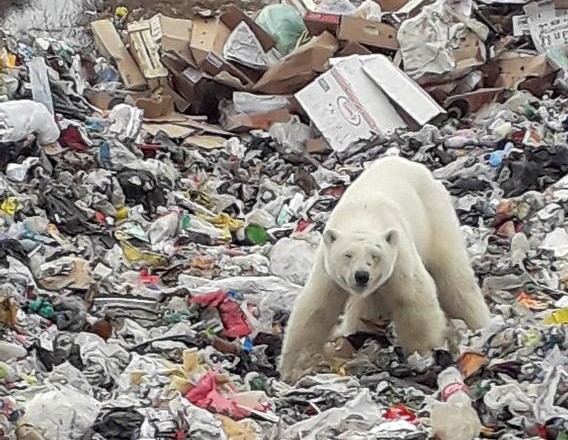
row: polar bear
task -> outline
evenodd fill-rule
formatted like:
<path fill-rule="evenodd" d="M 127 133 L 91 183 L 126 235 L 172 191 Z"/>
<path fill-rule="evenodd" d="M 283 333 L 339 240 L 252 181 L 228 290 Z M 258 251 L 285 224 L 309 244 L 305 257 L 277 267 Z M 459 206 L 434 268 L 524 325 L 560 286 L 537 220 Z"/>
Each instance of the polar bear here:
<path fill-rule="evenodd" d="M 362 317 L 370 320 L 387 319 L 392 321 L 399 342 L 407 354 L 417 351 L 422 355 L 442 345 L 446 339 L 447 317 L 461 319 L 472 329 L 482 328 L 490 318 L 489 311 L 474 276 L 456 214 L 449 195 L 441 183 L 436 180 L 425 166 L 397 157 L 388 157 L 377 160 L 354 181 L 333 210 L 327 223 L 311 274 L 302 293 L 296 299 L 285 334 L 279 369 L 284 380 L 292 381 L 319 362 L 340 314 L 345 311 L 341 331 L 346 335 L 362 328 Z"/>

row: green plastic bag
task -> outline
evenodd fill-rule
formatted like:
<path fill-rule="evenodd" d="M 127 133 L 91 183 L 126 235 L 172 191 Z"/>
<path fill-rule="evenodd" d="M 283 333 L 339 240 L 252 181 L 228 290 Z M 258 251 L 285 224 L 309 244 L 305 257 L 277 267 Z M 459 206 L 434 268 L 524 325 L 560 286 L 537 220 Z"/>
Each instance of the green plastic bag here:
<path fill-rule="evenodd" d="M 274 38 L 277 43 L 276 47 L 280 53 L 284 56 L 291 52 L 295 47 L 297 42 L 300 37 L 306 30 L 302 17 L 296 9 L 288 5 L 280 4 L 269 5 L 262 9 L 255 22 L 260 26 Z"/>

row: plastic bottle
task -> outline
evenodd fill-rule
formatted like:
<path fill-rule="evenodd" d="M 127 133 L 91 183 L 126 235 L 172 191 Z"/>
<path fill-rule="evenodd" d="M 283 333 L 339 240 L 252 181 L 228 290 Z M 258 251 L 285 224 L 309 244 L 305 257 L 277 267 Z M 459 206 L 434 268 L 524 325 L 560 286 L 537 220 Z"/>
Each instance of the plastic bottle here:
<path fill-rule="evenodd" d="M 440 373 L 438 377 L 438 385 L 440 392 L 440 402 L 437 402 L 433 405 L 431 413 L 431 422 L 434 435 L 441 440 L 472 440 L 479 435 L 481 428 L 481 423 L 475 410 L 472 406 L 472 402 L 467 389 L 463 382 L 462 376 L 458 369 L 454 367 L 450 367 Z"/>

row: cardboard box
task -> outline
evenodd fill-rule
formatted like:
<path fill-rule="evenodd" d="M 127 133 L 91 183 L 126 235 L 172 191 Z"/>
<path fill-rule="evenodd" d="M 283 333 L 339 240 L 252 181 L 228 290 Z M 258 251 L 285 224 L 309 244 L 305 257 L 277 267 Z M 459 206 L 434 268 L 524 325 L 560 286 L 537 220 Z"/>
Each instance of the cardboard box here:
<path fill-rule="evenodd" d="M 406 119 L 413 125 L 420 126 L 445 113 L 443 109 L 423 90 L 391 62 L 387 57 L 379 55 L 355 56 L 333 60 L 334 67 L 295 95 L 296 98 L 326 140 L 335 151 L 341 153 L 358 141 L 387 134 L 399 128 L 407 126 Z"/>
<path fill-rule="evenodd" d="M 376 135 L 382 135 L 407 125 L 390 102 L 388 98 L 364 71 L 361 57 L 353 56 L 339 60 L 332 69 L 322 75 L 295 95 L 296 98 L 331 147 L 337 152 L 341 153 L 359 140 L 368 139 Z"/>
<path fill-rule="evenodd" d="M 190 48 L 193 56 L 198 66 L 204 63 L 209 55 L 212 54 L 220 59 L 219 64 L 222 64 L 222 53 L 225 42 L 230 33 L 230 29 L 220 23 L 215 19 L 197 19 L 193 21 L 193 29 L 190 44 Z"/>
<path fill-rule="evenodd" d="M 336 36 L 339 29 L 341 17 L 338 15 L 327 14 L 323 14 L 307 11 L 303 17 L 305 25 L 308 30 L 309 34 L 313 36 L 317 36 L 321 34 L 326 31 Z"/>
<path fill-rule="evenodd" d="M 133 105 L 144 110 L 144 117 L 150 119 L 155 119 L 175 113 L 173 98 L 162 90 L 160 90 L 150 95 L 146 94 L 140 94 L 128 96 L 125 102 L 131 105 Z"/>
<path fill-rule="evenodd" d="M 261 72 L 225 60 L 223 56 L 223 49 L 230 34 L 241 22 L 245 22 L 254 33 L 265 52 L 275 47 L 275 40 L 241 11 L 235 7 L 230 7 L 217 19 L 208 19 L 194 20 L 190 48 L 197 65 L 204 72 L 214 77 L 220 82 L 239 88 L 250 88 L 262 76 Z"/>
<path fill-rule="evenodd" d="M 178 19 L 169 17 L 162 14 L 156 14 L 150 21 L 150 25 L 152 36 L 160 45 L 163 52 L 172 53 L 187 63 L 196 67 L 190 48 L 190 44 L 193 24 L 191 20 Z"/>
<path fill-rule="evenodd" d="M 114 61 L 118 69 L 125 87 L 127 90 L 142 90 L 146 88 L 146 82 L 138 66 L 126 48 L 113 24 L 110 20 L 99 20 L 90 23 L 93 32 L 95 43 L 100 54 L 109 59 Z"/>
<path fill-rule="evenodd" d="M 198 112 L 204 108 L 202 105 L 205 101 L 210 88 L 207 84 L 207 77 L 199 70 L 193 67 L 173 54 L 169 53 L 162 56 L 162 62 L 168 69 L 171 74 L 171 79 L 172 88 L 179 96 L 172 95 L 176 101 L 176 106 L 179 111 L 186 111 L 190 107 L 193 112 Z"/>
<path fill-rule="evenodd" d="M 344 40 L 359 43 L 378 48 L 394 50 L 399 48 L 397 37 L 397 30 L 391 25 L 384 23 L 374 22 L 358 18 L 343 16 L 341 20 L 338 34 L 337 35 L 339 40 Z"/>
<path fill-rule="evenodd" d="M 141 21 L 128 24 L 128 34 L 130 42 L 130 50 L 142 72 L 146 80 L 154 80 L 167 77 L 168 72 L 161 62 L 159 51 L 159 47 L 152 37 L 150 25 L 149 21 Z"/>

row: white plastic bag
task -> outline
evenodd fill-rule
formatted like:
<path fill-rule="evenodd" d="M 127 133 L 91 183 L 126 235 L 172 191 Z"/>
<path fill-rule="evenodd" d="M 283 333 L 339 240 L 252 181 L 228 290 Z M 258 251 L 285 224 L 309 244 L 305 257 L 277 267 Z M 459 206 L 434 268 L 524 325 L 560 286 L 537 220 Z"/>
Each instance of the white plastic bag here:
<path fill-rule="evenodd" d="M 297 284 L 304 285 L 309 275 L 314 264 L 317 247 L 303 240 L 299 240 L 287 238 L 282 238 L 274 245 L 269 254 L 270 260 L 270 269 L 273 274 L 281 277 L 290 282 Z"/>
<path fill-rule="evenodd" d="M 76 389 L 68 386 L 50 388 L 34 396 L 26 405 L 22 423 L 28 423 L 44 433 L 45 438 L 54 439 L 80 439 L 85 434 L 95 421 L 99 412 L 99 402 L 92 397 L 77 391 Z"/>
<path fill-rule="evenodd" d="M 0 143 L 5 142 L 17 142 L 22 140 L 31 134 L 35 134 L 40 145 L 47 145 L 56 142 L 60 135 L 59 129 L 53 117 L 43 104 L 29 100 L 15 100 L 0 103 Z"/>
<path fill-rule="evenodd" d="M 296 115 L 289 122 L 283 123 L 274 123 L 269 130 L 270 135 L 278 141 L 284 148 L 284 153 L 287 154 L 291 153 L 301 155 L 305 152 L 305 143 L 309 138 L 309 134 L 310 130 L 308 126 L 302 123 Z"/>
<path fill-rule="evenodd" d="M 357 9 L 352 16 L 359 18 L 370 21 L 377 22 L 381 22 L 382 16 L 382 12 L 381 8 L 379 4 L 372 0 L 365 0 Z"/>

